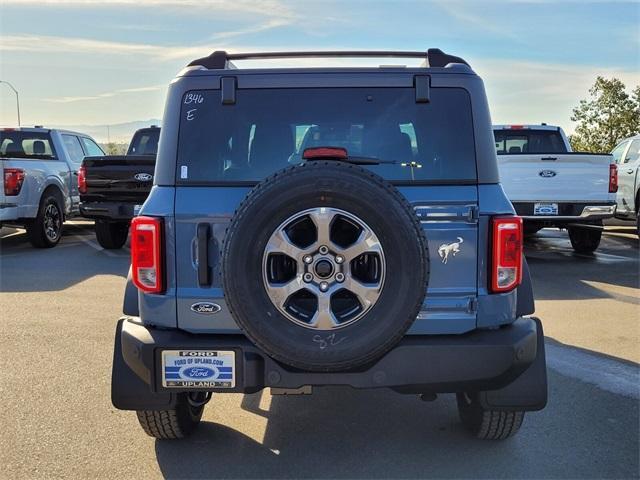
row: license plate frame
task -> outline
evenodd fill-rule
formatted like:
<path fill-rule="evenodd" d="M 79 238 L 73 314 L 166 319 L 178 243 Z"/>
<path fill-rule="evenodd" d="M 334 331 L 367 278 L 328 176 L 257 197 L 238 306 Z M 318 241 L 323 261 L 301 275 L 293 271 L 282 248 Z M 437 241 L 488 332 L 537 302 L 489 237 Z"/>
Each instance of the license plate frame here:
<path fill-rule="evenodd" d="M 236 387 L 236 352 L 232 350 L 214 350 L 206 349 L 190 350 L 163 350 L 161 354 L 161 369 L 162 387 L 167 388 L 194 389 L 207 389 L 216 388 L 231 389 Z"/>
<path fill-rule="evenodd" d="M 538 202 L 534 204 L 534 216 L 558 216 L 558 203 L 546 202 Z"/>

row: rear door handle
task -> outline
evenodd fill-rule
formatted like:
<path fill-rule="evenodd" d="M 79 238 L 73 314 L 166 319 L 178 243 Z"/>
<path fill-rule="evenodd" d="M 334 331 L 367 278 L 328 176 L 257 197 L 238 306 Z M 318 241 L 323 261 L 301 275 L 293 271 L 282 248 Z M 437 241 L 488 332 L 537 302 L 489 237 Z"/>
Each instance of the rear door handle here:
<path fill-rule="evenodd" d="M 208 252 L 209 230 L 209 225 L 207 224 L 201 223 L 197 225 L 197 267 L 198 283 L 200 287 L 205 287 L 210 285 L 210 271 L 208 263 Z"/>
<path fill-rule="evenodd" d="M 632 174 L 634 173 L 634 170 L 632 169 L 630 169 L 625 173 Z"/>
<path fill-rule="evenodd" d="M 556 161 L 557 159 L 557 157 L 542 157 L 541 160 L 544 161 Z"/>

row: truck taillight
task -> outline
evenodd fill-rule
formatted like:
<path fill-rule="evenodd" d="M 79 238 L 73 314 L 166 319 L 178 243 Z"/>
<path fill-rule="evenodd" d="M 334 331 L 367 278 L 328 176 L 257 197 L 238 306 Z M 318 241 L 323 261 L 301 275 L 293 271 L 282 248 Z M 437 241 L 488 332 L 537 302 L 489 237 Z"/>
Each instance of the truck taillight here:
<path fill-rule="evenodd" d="M 24 170 L 16 168 L 4 168 L 4 191 L 5 195 L 10 196 L 15 196 L 19 194 L 21 190 L 25 177 Z"/>
<path fill-rule="evenodd" d="M 87 192 L 86 175 L 86 169 L 84 165 L 82 165 L 79 170 L 78 173 L 78 187 L 79 193 L 84 194 Z"/>
<path fill-rule="evenodd" d="M 148 293 L 161 293 L 164 291 L 162 246 L 162 220 L 158 218 L 142 216 L 132 218 L 131 227 L 131 260 L 133 281 L 137 288 Z"/>
<path fill-rule="evenodd" d="M 514 289 L 521 283 L 522 277 L 523 247 L 523 231 L 522 218 L 513 216 L 511 217 L 499 217 L 493 218 L 493 234 L 491 276 L 491 290 L 496 293 L 509 291 Z"/>
<path fill-rule="evenodd" d="M 615 164 L 610 164 L 609 169 L 609 193 L 616 193 L 618 190 L 618 172 L 617 165 Z"/>

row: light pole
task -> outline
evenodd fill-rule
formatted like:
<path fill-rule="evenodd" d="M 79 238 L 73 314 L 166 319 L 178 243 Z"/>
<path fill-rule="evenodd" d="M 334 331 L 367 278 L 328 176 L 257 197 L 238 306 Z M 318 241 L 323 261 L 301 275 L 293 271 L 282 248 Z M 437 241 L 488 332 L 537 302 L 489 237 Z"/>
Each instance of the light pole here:
<path fill-rule="evenodd" d="M 17 114 L 18 120 L 18 126 L 21 126 L 20 114 L 19 99 L 19 95 L 18 91 L 14 88 L 12 84 L 6 81 L 4 81 L 0 80 L 0 84 L 6 84 L 15 93 L 16 97 Z"/>

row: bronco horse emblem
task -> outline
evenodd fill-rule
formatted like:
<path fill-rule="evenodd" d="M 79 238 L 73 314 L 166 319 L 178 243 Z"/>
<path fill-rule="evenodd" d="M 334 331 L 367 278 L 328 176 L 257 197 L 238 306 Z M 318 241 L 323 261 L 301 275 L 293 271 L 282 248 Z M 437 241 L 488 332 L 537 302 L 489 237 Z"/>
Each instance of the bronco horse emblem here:
<path fill-rule="evenodd" d="M 438 249 L 438 253 L 442 260 L 442 264 L 447 264 L 450 255 L 455 256 L 460 250 L 460 246 L 464 241 L 462 237 L 457 237 L 457 242 L 453 242 L 448 244 L 442 244 Z"/>

